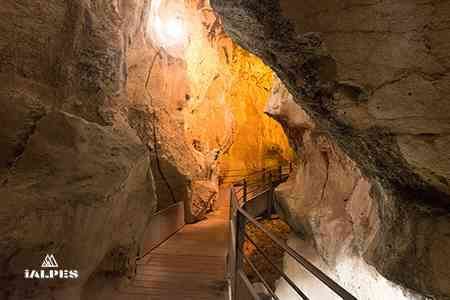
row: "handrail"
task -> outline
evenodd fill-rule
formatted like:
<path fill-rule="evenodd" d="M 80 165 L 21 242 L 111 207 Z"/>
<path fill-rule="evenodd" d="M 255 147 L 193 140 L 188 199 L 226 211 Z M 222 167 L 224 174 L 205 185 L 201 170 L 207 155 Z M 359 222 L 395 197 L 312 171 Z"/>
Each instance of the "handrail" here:
<path fill-rule="evenodd" d="M 256 243 L 253 239 L 251 239 L 246 233 L 245 235 L 247 240 L 249 240 L 253 246 L 254 246 L 258 253 L 260 253 L 264 258 L 280 275 L 285 280 L 304 300 L 309 300 L 309 299 L 295 284 L 276 264 L 272 262 L 272 261 Z"/>
<path fill-rule="evenodd" d="M 340 297 L 345 300 L 357 300 L 357 299 L 329 277 L 284 242 L 277 237 L 260 223 L 244 209 L 242 205 L 264 194 L 273 191 L 276 183 L 279 183 L 287 178 L 292 169 L 292 164 L 289 167 L 289 173 L 283 173 L 283 166 L 278 168 L 277 180 L 275 182 L 272 172 L 274 169 L 270 170 L 270 181 L 266 183 L 265 180 L 267 176 L 263 172 L 263 179 L 260 187 L 260 191 L 255 194 L 248 193 L 246 182 L 245 178 L 235 183 L 231 189 L 231 206 L 234 210 L 232 215 L 236 217 L 242 216 L 247 221 L 253 224 L 289 255 L 293 258 L 304 268 Z M 280 274 L 302 299 L 309 299 L 287 275 L 277 267 L 276 269 Z M 249 240 L 256 247 L 258 251 L 262 251 L 256 245 L 253 240 L 250 239 L 245 232 L 245 226 L 242 233 L 238 225 L 237 230 L 232 230 L 232 233 L 235 234 L 234 240 L 238 241 L 241 234 L 243 234 L 243 238 Z M 252 269 L 255 267 L 244 254 L 238 245 L 234 254 L 238 257 L 239 254 L 243 255 L 243 259 L 249 264 Z M 261 280 L 273 298 L 277 299 L 270 287 L 268 288 L 267 283 L 258 271 L 254 270 L 257 275 Z M 265 259 L 270 259 L 262 252 Z M 236 277 L 237 273 L 231 275 Z M 233 271 L 238 272 L 237 268 Z M 239 198 L 239 192 L 242 194 Z M 244 202 L 241 206 L 240 202 Z M 269 262 L 274 265 L 272 261 Z"/>
<path fill-rule="evenodd" d="M 289 174 L 292 170 L 293 166 L 292 162 L 288 163 L 283 165 L 275 166 L 270 167 L 266 169 L 266 168 L 248 173 L 246 169 L 226 170 L 221 170 L 221 173 L 232 173 L 230 174 L 225 175 L 221 175 L 220 174 L 219 179 L 222 183 L 233 183 L 233 184 L 240 178 L 246 178 L 248 179 L 253 177 L 258 176 L 261 174 L 264 176 L 265 174 L 269 174 L 273 172 L 279 172 L 285 170 L 287 167 L 289 170 Z M 231 180 L 232 181 L 224 182 L 223 179 L 225 178 L 230 178 Z M 241 171 L 244 173 L 238 174 L 233 174 L 233 172 L 239 172 Z"/>
<path fill-rule="evenodd" d="M 275 243 L 309 271 L 311 273 L 326 285 L 343 299 L 355 300 L 356 298 L 350 294 L 341 287 L 325 274 L 312 264 L 304 258 L 294 250 L 283 242 L 272 233 L 265 228 L 262 224 L 248 214 L 245 210 L 240 207 L 237 207 L 237 210 L 248 220 L 254 225 L 268 236 Z"/>
<path fill-rule="evenodd" d="M 272 166 L 267 168 L 263 168 L 258 170 L 252 170 L 252 173 L 245 173 L 248 174 L 256 174 L 265 172 L 271 170 L 276 170 L 280 165 L 275 165 L 277 166 Z M 244 168 L 242 169 L 221 169 L 221 172 L 241 172 L 241 171 L 245 172 L 249 170 L 250 169 Z M 293 163 L 289 162 L 284 165 L 281 165 L 282 166 L 288 166 L 292 164 Z"/>
<path fill-rule="evenodd" d="M 251 260 L 246 256 L 245 255 L 241 249 L 238 250 L 244 259 L 255 273 L 272 296 L 275 300 L 280 300 L 278 296 L 275 293 L 259 271 L 258 270 Z"/>
<path fill-rule="evenodd" d="M 178 201 L 178 202 L 172 204 L 166 207 L 156 211 L 152 214 L 152 218 L 153 217 L 163 214 L 168 211 L 180 205 L 181 205 L 182 201 Z"/>

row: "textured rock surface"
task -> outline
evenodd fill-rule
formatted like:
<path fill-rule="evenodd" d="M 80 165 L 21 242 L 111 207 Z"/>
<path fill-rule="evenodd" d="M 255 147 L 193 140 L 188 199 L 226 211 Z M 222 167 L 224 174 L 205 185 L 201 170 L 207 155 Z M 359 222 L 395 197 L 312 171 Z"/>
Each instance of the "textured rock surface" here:
<path fill-rule="evenodd" d="M 440 145 L 444 144 L 449 131 L 448 72 L 449 62 L 444 52 L 448 52 L 448 12 L 450 8 L 447 2 L 404 1 L 400 3 L 385 1 L 319 1 L 312 3 L 305 1 L 234 1 L 212 0 L 212 5 L 223 18 L 226 31 L 241 45 L 262 57 L 278 74 L 302 106 L 320 127 L 327 131 L 345 152 L 358 164 L 365 174 L 380 181 L 386 187 L 398 193 L 400 197 L 425 202 L 429 205 L 449 208 L 449 173 L 434 165 L 423 165 L 438 158 L 447 166 L 449 157 L 447 153 L 438 151 Z M 409 146 L 412 140 L 423 145 L 420 150 Z M 416 152 L 428 149 L 418 160 Z M 405 142 L 404 135 L 409 135 L 409 141 Z"/>
<path fill-rule="evenodd" d="M 359 299 L 395 299 L 424 300 L 429 298 L 421 296 L 414 292 L 400 287 L 387 280 L 378 273 L 376 269 L 356 257 L 343 256 L 337 262 L 335 267 L 330 267 L 317 253 L 310 243 L 304 241 L 296 236 L 292 236 L 289 241 L 288 244 L 295 249 L 301 250 L 304 257 L 326 273 L 332 278 L 349 290 Z M 323 284 L 313 277 L 290 258 L 285 256 L 284 263 L 284 269 L 290 277 L 301 285 L 302 289 L 307 295 L 321 299 L 325 299 L 336 300 L 341 298 L 335 295 L 331 290 L 324 288 Z M 288 287 L 287 283 L 283 281 L 278 281 L 277 293 L 281 299 L 299 299 L 293 290 Z"/>
<path fill-rule="evenodd" d="M 199 27 L 201 43 L 192 42 L 189 59 L 163 48 L 148 36 L 152 21 L 149 17 L 151 0 L 115 1 L 21 1 L 5 0 L 0 7 L 0 192 L 4 195 L 0 212 L 0 264 L 5 271 L 0 274 L 1 285 L 9 288 L 0 292 L 0 298 L 77 299 L 84 284 L 99 272 L 132 273 L 144 229 L 153 213 L 177 201 L 186 202 L 186 219 L 192 222 L 202 217 L 213 204 L 217 189 L 215 172 L 218 156 L 231 147 L 233 140 L 229 138 L 233 127 L 229 122 L 230 110 L 217 111 L 225 125 L 217 129 L 209 140 L 211 147 L 200 153 L 193 143 L 194 138 L 204 139 L 218 123 L 195 113 L 195 96 L 205 103 L 212 99 L 226 107 L 221 91 L 226 84 L 240 82 L 238 75 L 247 74 L 247 69 L 225 78 L 215 78 L 224 73 L 218 70 L 230 63 L 223 49 L 233 44 L 223 36 L 223 30 L 207 3 L 195 0 L 186 2 L 189 19 Z M 81 278 L 77 281 L 57 282 L 42 281 L 35 288 L 28 282 L 21 288 L 24 268 L 38 268 L 45 253 L 53 253 L 61 266 L 80 270 Z M 264 128 L 276 128 L 269 133 L 287 146 L 287 141 L 279 125 L 268 117 L 251 111 L 259 117 L 252 119 L 253 124 L 265 117 Z M 255 57 L 241 50 L 246 65 L 253 60 L 269 74 L 270 70 Z M 253 75 L 245 95 L 256 97 L 251 91 L 257 81 Z M 268 90 L 260 88 L 258 93 L 268 96 Z M 240 106 L 241 118 L 245 118 L 245 108 Z M 221 152 L 216 150 L 216 144 L 225 145 Z M 239 88 L 227 90 L 228 94 L 239 92 Z M 198 136 L 189 132 L 192 127 Z M 241 66 L 235 60 L 233 67 Z"/>
<path fill-rule="evenodd" d="M 133 104 L 128 117 L 143 139 L 148 142 L 156 149 L 155 162 L 155 179 L 162 184 L 158 191 L 160 207 L 172 202 L 168 194 L 174 194 L 192 205 L 186 206 L 186 220 L 195 220 L 202 217 L 205 205 L 210 208 L 212 199 L 200 199 L 199 195 L 207 195 L 195 191 L 196 182 L 216 182 L 221 168 L 257 168 L 266 163 L 273 163 L 288 157 L 290 153 L 287 140 L 281 127 L 263 113 L 264 104 L 268 96 L 273 73 L 261 60 L 236 46 L 224 33 L 221 24 L 206 1 L 190 1 L 168 0 L 159 2 L 161 10 L 159 14 L 163 20 L 178 15 L 183 19 L 184 31 L 189 37 L 190 42 L 176 49 L 163 43 L 154 37 L 155 27 L 150 25 L 150 32 L 136 34 L 128 54 L 129 71 L 127 86 L 129 95 L 133 95 Z M 241 100 L 245 98 L 245 106 Z"/>
<path fill-rule="evenodd" d="M 449 219 L 447 215 L 434 214 L 417 206 L 404 203 L 384 189 L 375 181 L 369 182 L 361 173 L 357 165 L 334 144 L 325 133 L 318 130 L 309 118 L 293 100 L 291 96 L 279 81 L 267 106 L 267 112 L 284 124 L 291 140 L 296 146 L 299 158 L 295 174 L 276 191 L 281 212 L 302 239 L 293 236 L 292 244 L 331 276 L 346 287 L 360 299 L 407 299 L 424 299 L 420 295 L 386 280 L 383 275 L 397 283 L 421 292 L 425 295 L 433 294 L 444 299 L 449 294 L 447 280 L 449 267 L 444 258 L 448 253 L 445 247 L 436 249 L 435 244 L 447 245 L 450 241 L 448 237 Z M 305 287 L 311 297 L 332 297 L 320 288 L 320 284 L 303 271 L 290 259 L 286 257 L 286 270 Z M 285 284 L 281 282 L 279 289 L 280 296 L 290 292 Z"/>
<path fill-rule="evenodd" d="M 78 299 L 84 284 L 95 272 L 133 273 L 134 264 L 147 222 L 160 203 L 156 195 L 165 185 L 159 182 L 155 165 L 156 149 L 154 142 L 151 109 L 139 95 L 145 93 L 146 72 L 140 77 L 139 68 L 133 68 L 133 58 L 140 54 L 142 66 L 147 70 L 145 51 L 139 52 L 144 44 L 143 28 L 148 1 L 129 1 L 122 3 L 115 1 L 76 1 L 70 2 L 56 1 L 5 1 L 0 8 L 0 103 L 1 130 L 0 190 L 3 195 L 0 216 L 1 229 L 0 234 L 0 262 L 2 266 L 0 299 L 23 299 Z M 61 267 L 80 270 L 80 279 L 69 281 L 34 281 L 22 282 L 24 269 L 38 269 L 46 253 L 54 253 Z M 164 164 L 171 156 L 176 128 L 184 128 L 179 123 L 158 119 L 158 131 L 166 130 L 173 133 L 167 136 L 166 148 L 158 147 L 162 168 L 175 169 L 173 181 L 186 183 L 185 168 L 194 164 L 189 161 L 183 166 Z M 187 183 L 183 188 L 188 191 Z"/>
<path fill-rule="evenodd" d="M 118 269 L 112 271 L 126 271 L 132 264 L 142 237 L 142 231 L 155 205 L 151 183 L 148 177 L 149 158 L 145 148 L 131 129 L 104 127 L 69 114 L 61 112 L 53 112 L 48 114 L 37 123 L 32 136 L 28 139 L 26 149 L 15 163 L 14 168 L 4 180 L 1 189 L 3 195 L 1 210 L 1 244 L 4 269 L 9 276 L 23 277 L 24 269 L 38 269 L 46 253 L 54 253 L 61 267 L 80 270 L 80 279 L 75 281 L 65 281 L 65 288 L 70 291 L 64 296 L 68 299 L 75 299 L 79 291 L 72 289 L 81 287 L 109 253 L 120 251 L 124 255 L 122 262 L 115 260 Z M 20 291 L 12 289 L 12 296 L 22 299 L 30 293 L 34 297 L 38 297 L 40 290 L 24 284 Z M 40 282 L 43 287 L 49 288 L 44 280 Z M 47 295 L 42 299 L 52 297 L 49 289 Z M 57 282 L 51 285 L 58 288 L 61 283 Z M 4 286 L 15 287 L 4 282 Z"/>
<path fill-rule="evenodd" d="M 202 162 L 194 156 L 184 138 L 184 120 L 182 111 L 186 93 L 189 88 L 186 73 L 185 62 L 169 57 L 162 51 L 155 50 L 142 28 L 138 28 L 136 33 L 133 37 L 127 56 L 128 69 L 127 92 L 130 98 L 130 108 L 127 112 L 127 118 L 131 126 L 135 129 L 142 140 L 148 147 L 151 154 L 151 163 L 158 199 L 158 208 L 160 209 L 172 204 L 176 201 L 188 201 L 191 196 L 189 185 L 192 178 L 201 176 L 205 173 L 202 169 Z M 190 206 L 186 211 L 188 218 L 192 212 Z"/>
<path fill-rule="evenodd" d="M 350 164 L 338 167 L 340 161 L 351 159 L 370 184 L 370 193 L 362 198 L 373 199 L 363 206 L 377 209 L 380 227 L 371 243 L 367 241 L 362 247 L 365 261 L 375 267 L 378 272 L 390 280 L 421 292 L 444 298 L 450 296 L 450 286 L 442 282 L 442 278 L 448 278 L 448 266 L 442 258 L 447 250 L 433 248 L 436 243 L 448 244 L 447 230 L 449 222 L 449 176 L 447 143 L 449 130 L 449 61 L 447 55 L 449 44 L 448 14 L 450 7 L 447 1 L 299 1 L 287 0 L 273 1 L 211 0 L 212 5 L 222 17 L 227 33 L 242 46 L 258 55 L 275 70 L 294 97 L 314 122 L 317 128 L 311 139 L 303 134 L 304 128 L 287 128 L 292 142 L 299 146 L 311 144 L 318 149 L 309 154 L 305 149 L 306 160 L 318 165 L 300 165 L 299 180 L 311 179 L 310 188 L 305 205 L 313 206 L 309 199 L 323 195 L 330 198 L 322 213 L 311 213 L 318 216 L 296 221 L 317 224 L 309 232 L 317 239 L 330 229 L 318 230 L 327 226 L 334 230 L 332 215 L 337 215 L 343 236 L 349 230 L 348 209 L 332 200 L 343 201 L 353 190 L 352 186 L 360 175 L 348 176 Z M 314 187 L 316 180 L 323 182 L 325 178 L 335 185 L 328 193 L 326 188 Z M 318 242 L 318 250 L 333 256 L 333 243 L 324 248 L 324 243 Z M 362 230 L 357 236 L 370 234 Z M 308 214 L 297 207 L 299 214 Z"/>
<path fill-rule="evenodd" d="M 185 111 L 186 121 L 186 135 L 196 153 L 207 160 L 215 159 L 214 166 L 224 176 L 226 169 L 240 169 L 244 174 L 246 169 L 260 169 L 290 158 L 292 153 L 285 135 L 280 125 L 264 114 L 264 106 L 269 96 L 273 77 L 273 72 L 258 58 L 239 47 L 225 35 L 221 22 L 215 15 L 207 2 L 191 1 L 193 7 L 189 9 L 189 25 L 192 41 L 186 49 L 185 54 L 190 90 Z"/>

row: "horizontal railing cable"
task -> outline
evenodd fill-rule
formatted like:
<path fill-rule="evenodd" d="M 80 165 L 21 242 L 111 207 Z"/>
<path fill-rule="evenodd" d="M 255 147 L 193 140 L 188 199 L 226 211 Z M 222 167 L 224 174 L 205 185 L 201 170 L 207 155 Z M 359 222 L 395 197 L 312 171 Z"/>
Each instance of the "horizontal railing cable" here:
<path fill-rule="evenodd" d="M 267 290 L 273 298 L 273 299 L 278 300 L 280 300 L 278 296 L 275 293 L 267 282 L 264 278 L 250 259 L 245 255 L 241 249 L 238 249 L 239 252 L 247 263 L 255 273 L 257 276 L 261 281 Z"/>
<path fill-rule="evenodd" d="M 245 220 L 253 225 L 267 236 L 279 247 L 325 285 L 344 300 L 358 300 L 343 288 L 293 249 L 267 229 L 245 210 L 243 205 L 247 202 L 251 201 L 271 191 L 278 184 L 286 180 L 293 169 L 291 162 L 288 166 L 281 166 L 250 173 L 238 175 L 234 174 L 221 176 L 222 182 L 226 182 L 225 178 L 230 178 L 232 181 L 227 183 L 233 183 L 231 196 L 231 205 L 234 209 L 234 214 L 242 216 Z M 255 246 L 256 251 L 264 257 L 264 258 L 295 291 L 303 300 L 310 300 L 300 289 L 262 250 L 253 239 L 251 239 L 245 231 L 242 233 L 239 227 L 237 232 L 232 230 L 236 236 L 243 234 L 245 239 Z M 274 299 L 279 300 L 279 298 L 268 284 L 252 262 L 242 251 L 238 246 L 238 251 L 235 255 L 241 254 L 243 258 L 252 269 Z M 259 179 L 253 176 L 260 175 Z M 239 178 L 239 180 L 233 179 L 234 178 Z"/>
<path fill-rule="evenodd" d="M 246 239 L 250 241 L 250 243 L 254 246 L 256 250 L 278 273 L 296 292 L 301 298 L 305 300 L 309 300 L 309 299 L 296 285 L 276 264 L 272 262 L 272 261 L 257 245 L 248 235 L 249 234 L 245 234 Z"/>
<path fill-rule="evenodd" d="M 241 215 L 242 215 L 249 221 L 264 233 L 274 242 L 312 274 L 321 281 L 333 291 L 342 298 L 346 300 L 355 300 L 357 299 L 341 287 L 336 283 L 329 277 L 308 261 L 301 256 L 297 252 L 287 245 L 272 233 L 264 227 L 264 226 L 251 216 L 243 209 L 237 204 L 236 208 Z"/>

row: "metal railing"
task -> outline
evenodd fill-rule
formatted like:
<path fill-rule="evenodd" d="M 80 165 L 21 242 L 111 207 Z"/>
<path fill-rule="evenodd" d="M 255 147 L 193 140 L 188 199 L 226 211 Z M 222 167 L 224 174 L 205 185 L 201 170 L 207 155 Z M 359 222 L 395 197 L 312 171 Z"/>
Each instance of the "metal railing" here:
<path fill-rule="evenodd" d="M 282 166 L 272 169 L 252 173 L 233 184 L 230 194 L 230 228 L 231 240 L 228 258 L 228 276 L 230 287 L 230 296 L 231 300 L 252 299 L 260 300 L 260 298 L 254 289 L 243 268 L 245 262 L 248 265 L 273 299 L 280 300 L 273 289 L 249 257 L 246 256 L 243 250 L 244 241 L 247 241 L 253 245 L 257 253 L 259 253 L 288 284 L 296 293 L 302 299 L 308 300 L 310 299 L 269 256 L 258 245 L 257 241 L 249 237 L 246 232 L 246 223 L 252 224 L 275 244 L 297 262 L 301 266 L 342 299 L 349 300 L 353 300 L 357 299 L 329 277 L 275 235 L 256 220 L 257 214 L 262 214 L 271 215 L 274 204 L 273 190 L 276 186 L 287 179 L 292 170 L 292 164 L 288 166 Z M 257 213 L 250 214 L 250 208 L 253 206 L 253 202 L 263 203 L 265 209 L 253 210 Z M 224 183 L 227 180 L 222 179 Z"/>

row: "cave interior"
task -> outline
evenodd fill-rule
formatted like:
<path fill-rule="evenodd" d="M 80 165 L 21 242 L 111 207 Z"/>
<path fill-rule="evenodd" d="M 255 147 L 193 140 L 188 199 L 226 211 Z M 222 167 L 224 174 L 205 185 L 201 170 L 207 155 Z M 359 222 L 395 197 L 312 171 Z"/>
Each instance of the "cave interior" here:
<path fill-rule="evenodd" d="M 362 300 L 450 300 L 450 58 L 450 1 L 276 0 L 45 0 L 4 0 L 0 6 L 0 192 L 1 196 L 0 215 L 0 299 L 116 300 L 239 299 L 232 290 L 229 270 L 234 214 L 233 195 L 243 195 L 239 204 L 251 214 L 264 202 L 264 213 L 254 213 L 255 220 L 353 297 Z M 340 297 L 247 219 L 240 227 L 259 247 L 247 240 L 238 243 L 250 261 L 241 267 L 260 299 L 303 300 L 291 285 L 296 284 L 309 299 L 346 299 Z M 261 189 L 269 201 L 257 202 Z M 271 263 L 258 250 L 263 249 Z"/>

